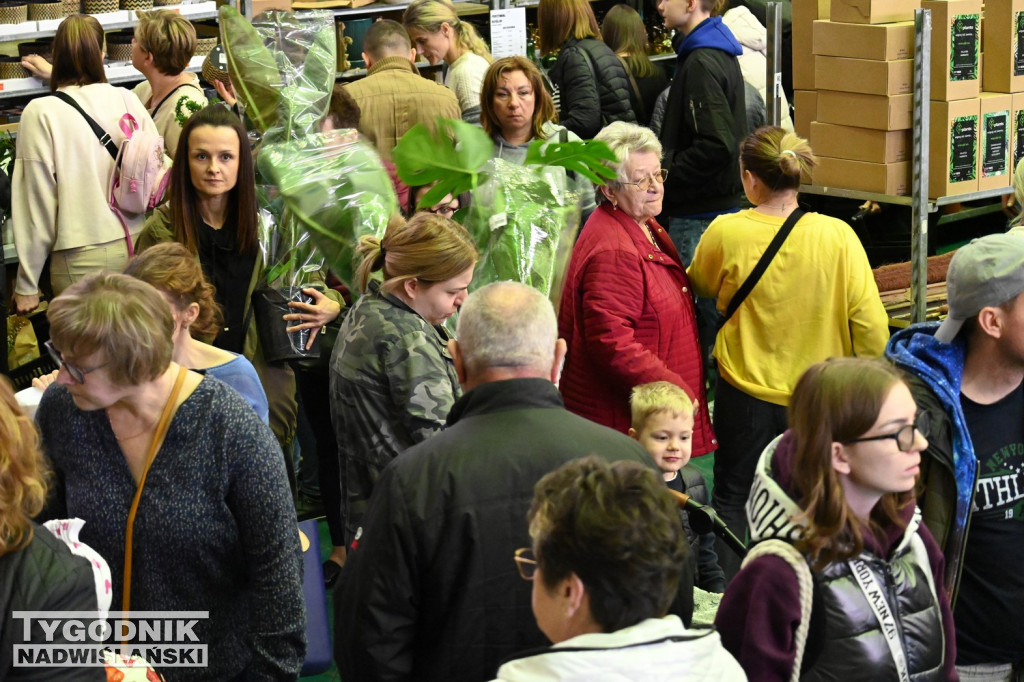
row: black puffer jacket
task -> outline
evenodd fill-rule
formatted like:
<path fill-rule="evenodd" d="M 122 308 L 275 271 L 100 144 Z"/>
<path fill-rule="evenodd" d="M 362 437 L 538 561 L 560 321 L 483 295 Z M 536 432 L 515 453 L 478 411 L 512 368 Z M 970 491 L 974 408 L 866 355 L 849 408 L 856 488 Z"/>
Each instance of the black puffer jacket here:
<path fill-rule="evenodd" d="M 604 42 L 591 38 L 580 40 L 570 38 L 562 48 L 554 65 L 548 75 L 559 91 L 560 101 L 559 123 L 583 139 L 590 140 L 608 123 L 615 121 L 636 122 L 636 117 L 631 105 L 630 94 L 631 88 L 626 71 L 621 61 Z"/>
<path fill-rule="evenodd" d="M 39 625 L 33 625 L 29 639 L 23 636 L 23 619 L 13 619 L 13 611 L 97 611 L 97 599 L 93 571 L 88 560 L 72 554 L 66 545 L 41 526 L 33 524 L 34 535 L 28 546 L 21 550 L 0 556 L 0 679 L 14 681 L 23 679 L 79 682 L 86 681 L 100 682 L 107 679 L 103 667 L 62 668 L 14 667 L 13 650 L 15 645 L 30 644 L 70 644 L 64 637 L 61 627 L 56 629 L 48 641 Z"/>

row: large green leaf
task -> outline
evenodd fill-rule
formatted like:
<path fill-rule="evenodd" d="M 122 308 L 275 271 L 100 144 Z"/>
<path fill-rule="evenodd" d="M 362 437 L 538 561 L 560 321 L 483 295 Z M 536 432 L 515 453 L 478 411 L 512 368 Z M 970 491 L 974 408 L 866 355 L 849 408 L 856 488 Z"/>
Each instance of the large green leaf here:
<path fill-rule="evenodd" d="M 525 161 L 525 165 L 554 166 L 562 166 L 567 170 L 581 175 L 597 185 L 605 185 L 607 179 L 615 179 L 616 173 L 607 166 L 606 162 L 616 163 L 618 160 L 605 142 L 596 140 L 581 141 L 577 140 L 558 143 L 536 139 L 529 145 Z"/>
<path fill-rule="evenodd" d="M 230 5 L 222 5 L 219 10 L 219 20 L 222 44 L 229 63 L 229 74 L 236 94 L 245 106 L 247 115 L 261 133 L 278 123 L 282 81 L 275 58 L 251 23 Z"/>
<path fill-rule="evenodd" d="M 475 188 L 481 181 L 481 169 L 493 153 L 493 142 L 481 128 L 460 120 L 440 119 L 434 132 L 419 123 L 402 136 L 393 152 L 393 158 L 400 180 L 412 188 L 438 183 L 422 197 L 417 208 L 426 208 L 438 203 L 448 194 L 457 195 Z"/>

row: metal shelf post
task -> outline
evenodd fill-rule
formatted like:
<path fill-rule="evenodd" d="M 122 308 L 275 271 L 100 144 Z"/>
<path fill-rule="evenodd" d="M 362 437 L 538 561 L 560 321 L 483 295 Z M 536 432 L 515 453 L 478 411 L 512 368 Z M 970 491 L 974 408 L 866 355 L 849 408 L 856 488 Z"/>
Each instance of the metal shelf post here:
<path fill-rule="evenodd" d="M 930 81 L 931 49 L 931 10 L 918 8 L 915 12 L 915 54 L 913 88 L 912 177 L 911 276 L 911 322 L 923 322 L 926 318 L 927 272 L 929 201 Z"/>

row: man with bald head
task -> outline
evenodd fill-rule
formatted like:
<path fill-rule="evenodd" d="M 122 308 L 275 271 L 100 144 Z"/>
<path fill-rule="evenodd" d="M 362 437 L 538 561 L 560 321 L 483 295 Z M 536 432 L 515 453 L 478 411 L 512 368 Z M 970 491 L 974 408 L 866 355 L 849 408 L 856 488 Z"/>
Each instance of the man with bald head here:
<path fill-rule="evenodd" d="M 610 461 L 631 460 L 654 466 L 647 452 L 629 437 L 566 412 L 556 385 L 567 346 L 557 335 L 557 320 L 550 302 L 538 291 L 515 282 L 490 283 L 468 297 L 460 313 L 456 338 L 449 346 L 464 394 L 452 407 L 446 429 L 403 453 L 388 466 L 375 487 L 356 549 L 351 554 L 335 599 L 336 658 L 344 682 L 371 680 L 484 680 L 493 678 L 501 661 L 514 653 L 548 644 L 536 624 L 530 605 L 531 586 L 518 575 L 513 559 L 515 550 L 530 545 L 527 515 L 535 484 L 543 475 L 570 460 L 592 453 Z M 693 571 L 685 566 L 680 588 L 692 610 Z"/>

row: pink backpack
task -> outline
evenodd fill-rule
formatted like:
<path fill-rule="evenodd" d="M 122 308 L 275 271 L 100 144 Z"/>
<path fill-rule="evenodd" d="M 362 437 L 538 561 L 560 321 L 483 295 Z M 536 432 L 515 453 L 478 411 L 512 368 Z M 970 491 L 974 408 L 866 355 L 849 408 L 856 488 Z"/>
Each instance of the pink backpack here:
<path fill-rule="evenodd" d="M 117 216 L 124 230 L 130 257 L 135 254 L 125 214 L 139 215 L 151 210 L 161 203 L 165 195 L 169 179 L 170 159 L 165 155 L 163 137 L 153 132 L 143 131 L 130 111 L 120 118 L 119 127 L 124 136 L 119 146 L 114 144 L 109 134 L 93 119 L 88 115 L 74 99 L 65 93 L 59 91 L 52 94 L 76 109 L 86 120 L 101 143 L 108 151 L 114 160 L 114 167 L 108 182 L 108 199 L 111 209 Z"/>

